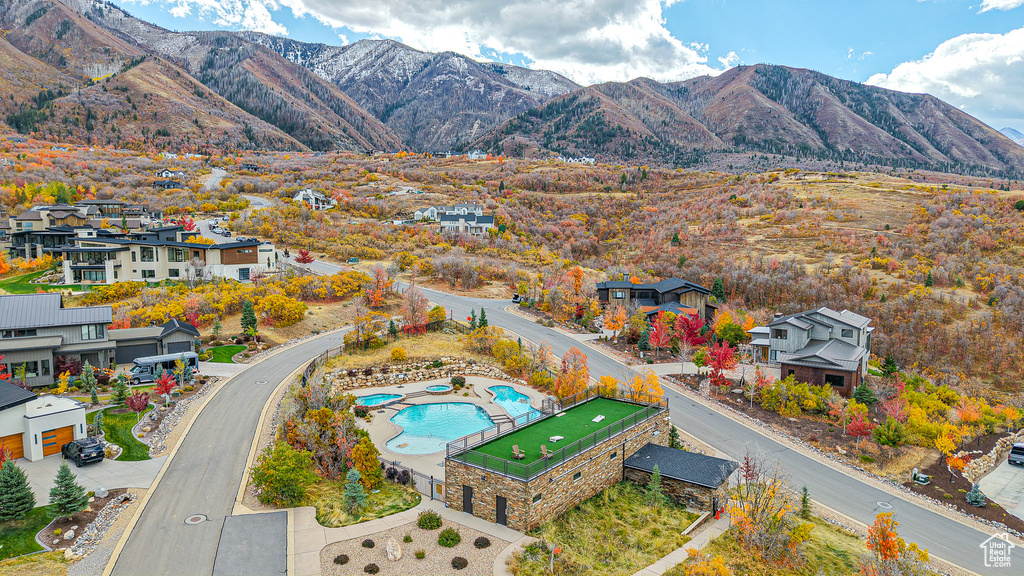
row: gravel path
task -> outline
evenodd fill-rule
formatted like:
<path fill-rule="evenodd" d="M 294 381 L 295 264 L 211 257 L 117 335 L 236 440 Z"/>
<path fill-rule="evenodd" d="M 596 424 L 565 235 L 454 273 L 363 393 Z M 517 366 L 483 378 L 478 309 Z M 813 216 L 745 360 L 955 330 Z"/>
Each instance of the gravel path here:
<path fill-rule="evenodd" d="M 137 495 L 136 499 L 119 513 L 116 519 L 107 530 L 94 551 L 80 560 L 76 561 L 68 567 L 68 576 L 96 576 L 102 573 L 113 552 L 114 548 L 137 511 L 139 504 L 149 490 L 134 488 L 130 491 Z"/>
<path fill-rule="evenodd" d="M 379 565 L 381 576 L 434 576 L 449 575 L 470 576 L 491 576 L 494 560 L 509 543 L 461 525 L 445 520 L 441 530 L 423 530 L 418 528 L 414 522 L 370 535 L 376 546 L 371 549 L 363 548 L 361 544 L 367 537 L 360 537 L 330 544 L 321 552 L 321 574 L 328 576 L 353 576 L 365 574 L 363 569 L 369 562 Z M 438 535 L 445 527 L 453 527 L 460 532 L 461 542 L 453 548 L 443 548 L 437 542 Z M 389 536 L 401 547 L 402 558 L 394 562 L 387 559 L 385 548 Z M 461 570 L 452 569 L 451 560 L 458 556 L 468 559 L 468 566 Z M 473 542 L 478 536 L 485 536 L 492 542 L 488 548 L 477 549 Z M 334 558 L 341 554 L 349 555 L 349 561 L 343 565 L 334 564 Z M 418 550 L 425 550 L 426 556 L 423 560 L 415 559 L 414 552 Z M 410 534 L 413 540 L 410 544 L 401 541 L 406 534 Z"/>

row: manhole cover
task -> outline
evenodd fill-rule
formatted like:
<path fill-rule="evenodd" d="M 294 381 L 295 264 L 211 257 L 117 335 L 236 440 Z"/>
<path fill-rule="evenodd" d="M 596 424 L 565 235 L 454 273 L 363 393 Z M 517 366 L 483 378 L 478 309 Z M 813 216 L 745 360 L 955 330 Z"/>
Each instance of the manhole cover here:
<path fill-rule="evenodd" d="M 267 381 L 256 381 L 255 385 L 256 384 L 259 385 L 266 384 L 269 382 Z"/>
<path fill-rule="evenodd" d="M 186 518 L 184 522 L 187 524 L 192 525 L 199 524 L 208 520 L 207 516 L 202 514 L 194 514 Z"/>
<path fill-rule="evenodd" d="M 892 509 L 893 507 L 890 503 L 886 502 L 876 502 L 876 506 L 879 508 L 886 509 Z"/>

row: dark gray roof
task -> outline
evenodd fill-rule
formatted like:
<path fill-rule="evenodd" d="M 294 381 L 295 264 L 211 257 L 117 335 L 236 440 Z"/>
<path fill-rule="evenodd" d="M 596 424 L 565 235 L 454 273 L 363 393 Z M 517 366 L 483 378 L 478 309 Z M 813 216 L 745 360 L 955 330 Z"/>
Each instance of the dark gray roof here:
<path fill-rule="evenodd" d="M 193 335 L 198 338 L 200 337 L 200 333 L 196 327 L 188 323 L 176 319 L 172 319 L 161 326 L 163 330 L 161 337 L 163 337 L 175 331 L 183 331 Z"/>
<path fill-rule="evenodd" d="M 674 479 L 709 488 L 717 488 L 728 481 L 729 476 L 740 466 L 737 462 L 648 443 L 622 463 L 624 467 L 651 472 L 656 464 L 662 477 Z"/>
<path fill-rule="evenodd" d="M 810 340 L 805 347 L 792 353 L 778 353 L 778 361 L 781 363 L 821 368 L 854 371 L 860 366 L 863 358 L 869 352 L 865 349 L 837 339 L 828 340 Z"/>
<path fill-rule="evenodd" d="M 24 389 L 4 381 L 0 381 L 0 410 L 3 410 L 24 404 L 36 398 L 37 394 Z"/>
<path fill-rule="evenodd" d="M 860 329 L 865 328 L 870 323 L 870 319 L 864 316 L 845 310 L 838 312 L 826 307 L 823 307 L 818 309 L 810 310 L 774 319 L 768 326 L 773 326 L 786 323 L 795 325 L 803 329 L 809 329 L 811 326 L 811 322 L 832 328 L 834 324 L 815 317 L 814 314 L 827 318 L 835 322 L 839 322 Z"/>
<path fill-rule="evenodd" d="M 112 320 L 112 310 L 110 306 L 63 308 L 61 295 L 56 292 L 46 294 L 36 294 L 0 296 L 0 329 L 29 328 L 94 324 L 109 324 Z"/>
<path fill-rule="evenodd" d="M 15 220 L 20 220 L 25 221 L 29 220 L 36 221 L 40 221 L 43 219 L 40 211 L 34 210 L 29 210 L 24 212 L 15 218 Z"/>
<path fill-rule="evenodd" d="M 694 291 L 700 292 L 706 294 L 710 294 L 710 290 L 698 284 L 679 278 L 667 278 L 655 283 L 641 284 L 634 284 L 628 280 L 622 281 L 609 281 L 595 284 L 597 289 L 616 289 L 629 288 L 635 290 L 654 290 L 660 293 Z"/>

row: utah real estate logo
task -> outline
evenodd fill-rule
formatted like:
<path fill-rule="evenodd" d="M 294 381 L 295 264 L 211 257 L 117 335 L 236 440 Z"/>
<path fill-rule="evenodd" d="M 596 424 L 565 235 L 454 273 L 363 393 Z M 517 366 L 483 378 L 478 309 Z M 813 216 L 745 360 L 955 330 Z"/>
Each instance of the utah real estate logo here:
<path fill-rule="evenodd" d="M 1011 541 L 1008 533 L 1000 533 L 992 536 L 979 545 L 983 550 L 985 567 L 996 568 L 1009 568 L 1011 565 L 1011 550 L 1016 547 Z"/>

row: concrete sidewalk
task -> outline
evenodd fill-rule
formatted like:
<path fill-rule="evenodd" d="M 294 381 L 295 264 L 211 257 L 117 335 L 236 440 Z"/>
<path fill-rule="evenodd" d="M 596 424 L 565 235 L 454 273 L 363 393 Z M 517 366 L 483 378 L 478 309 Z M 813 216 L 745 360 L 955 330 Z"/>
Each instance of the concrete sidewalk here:
<path fill-rule="evenodd" d="M 1004 460 L 999 466 L 981 479 L 978 485 L 982 492 L 992 500 L 1005 508 L 1007 512 L 1020 518 L 1024 518 L 1024 467 L 1013 466 Z"/>
<path fill-rule="evenodd" d="M 105 459 L 100 463 L 87 464 L 80 468 L 76 467 L 73 462 L 68 462 L 70 470 L 77 476 L 77 481 L 89 492 L 101 487 L 106 489 L 121 488 L 149 488 L 166 460 L 165 456 L 148 460 L 128 462 Z M 58 453 L 33 462 L 21 458 L 16 462 L 27 474 L 32 489 L 36 497 L 37 504 L 42 505 L 49 501 L 49 492 L 53 485 L 61 463 L 63 459 Z"/>
<path fill-rule="evenodd" d="M 199 373 L 206 376 L 229 377 L 239 373 L 246 369 L 251 365 L 245 364 L 219 363 L 214 362 L 199 362 Z"/>
<path fill-rule="evenodd" d="M 700 550 L 710 542 L 728 530 L 730 523 L 728 517 L 724 515 L 706 526 L 690 541 L 649 566 L 633 574 L 633 576 L 660 576 L 688 558 L 688 549 Z"/>

